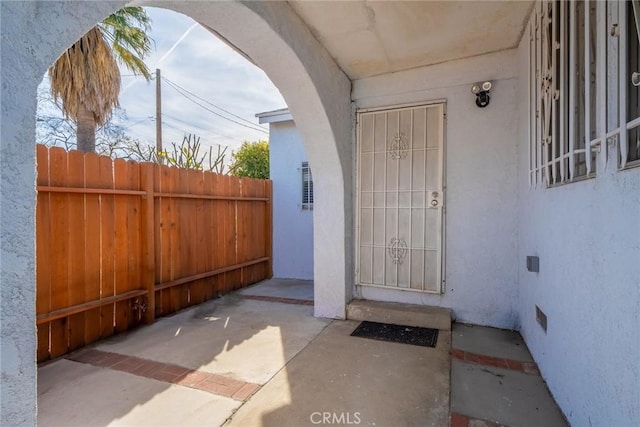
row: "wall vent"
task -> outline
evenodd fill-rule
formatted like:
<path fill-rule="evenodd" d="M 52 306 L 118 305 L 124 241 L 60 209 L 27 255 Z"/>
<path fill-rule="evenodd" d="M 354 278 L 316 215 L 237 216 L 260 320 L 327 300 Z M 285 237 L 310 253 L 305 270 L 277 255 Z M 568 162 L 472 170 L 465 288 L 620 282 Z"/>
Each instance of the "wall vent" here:
<path fill-rule="evenodd" d="M 541 326 L 545 333 L 547 332 L 547 317 L 545 313 L 536 305 L 535 307 L 536 309 L 536 319 L 540 326 Z"/>
<path fill-rule="evenodd" d="M 539 257 L 537 256 L 527 256 L 526 258 L 526 262 L 527 270 L 530 272 L 539 272 Z"/>

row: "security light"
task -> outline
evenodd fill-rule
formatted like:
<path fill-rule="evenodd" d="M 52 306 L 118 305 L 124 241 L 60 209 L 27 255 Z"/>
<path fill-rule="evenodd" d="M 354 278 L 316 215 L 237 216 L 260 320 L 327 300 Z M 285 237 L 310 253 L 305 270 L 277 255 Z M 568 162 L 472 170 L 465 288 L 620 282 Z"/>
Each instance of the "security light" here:
<path fill-rule="evenodd" d="M 490 89 L 492 88 L 492 84 L 489 80 L 484 82 L 474 84 L 471 89 L 472 94 L 476 95 L 476 105 L 481 108 L 485 107 L 489 104 L 490 100 Z"/>

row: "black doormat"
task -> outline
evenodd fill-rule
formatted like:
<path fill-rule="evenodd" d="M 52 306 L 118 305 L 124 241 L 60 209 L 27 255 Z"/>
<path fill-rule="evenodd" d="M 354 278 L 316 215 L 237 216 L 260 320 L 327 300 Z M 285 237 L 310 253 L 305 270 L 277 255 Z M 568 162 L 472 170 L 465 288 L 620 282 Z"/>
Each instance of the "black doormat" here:
<path fill-rule="evenodd" d="M 353 336 L 398 343 L 415 345 L 435 348 L 439 332 L 437 329 L 380 323 L 367 321 L 363 321 L 350 335 Z"/>

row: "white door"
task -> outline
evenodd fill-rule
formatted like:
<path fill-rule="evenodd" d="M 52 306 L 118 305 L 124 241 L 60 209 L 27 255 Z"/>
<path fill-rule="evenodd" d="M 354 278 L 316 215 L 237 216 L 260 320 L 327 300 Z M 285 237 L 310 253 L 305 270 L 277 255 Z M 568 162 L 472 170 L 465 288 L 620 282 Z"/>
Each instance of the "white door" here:
<path fill-rule="evenodd" d="M 444 104 L 431 105 L 371 112 L 358 113 L 358 152 L 357 259 L 357 284 L 362 285 L 436 293 L 441 292 L 442 275 L 443 175 Z"/>

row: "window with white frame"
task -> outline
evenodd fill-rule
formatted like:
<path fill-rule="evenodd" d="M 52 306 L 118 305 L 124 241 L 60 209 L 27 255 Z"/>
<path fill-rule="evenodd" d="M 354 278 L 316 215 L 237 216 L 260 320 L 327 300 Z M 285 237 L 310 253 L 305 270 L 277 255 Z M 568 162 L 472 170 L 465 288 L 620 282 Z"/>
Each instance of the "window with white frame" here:
<path fill-rule="evenodd" d="M 308 162 L 302 162 L 301 170 L 302 182 L 302 201 L 301 206 L 302 210 L 313 210 L 313 182 L 311 170 L 309 166 Z"/>
<path fill-rule="evenodd" d="M 530 58 L 530 184 L 550 186 L 594 176 L 596 171 L 596 152 L 603 153 L 605 163 L 607 143 L 616 143 L 618 153 L 617 166 L 621 168 L 640 163 L 640 34 L 638 30 L 640 19 L 640 1 L 571 1 L 545 0 L 537 3 L 529 26 Z"/>

